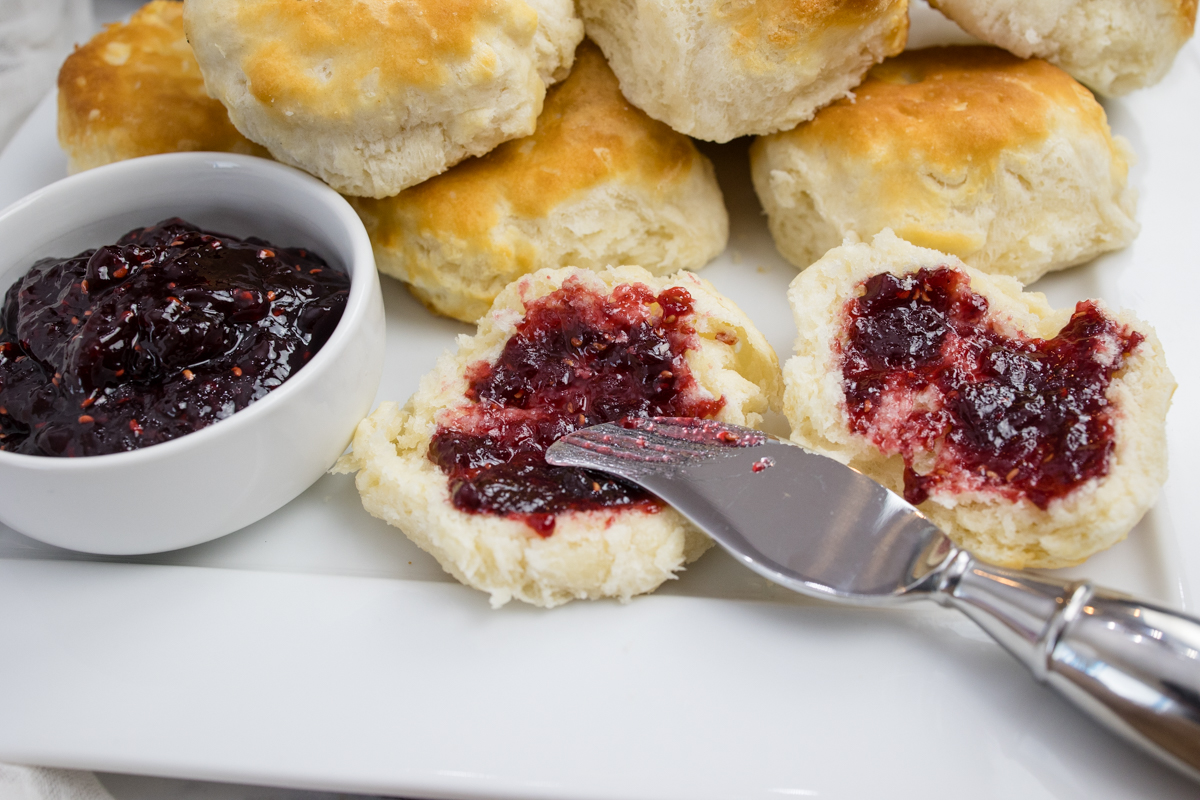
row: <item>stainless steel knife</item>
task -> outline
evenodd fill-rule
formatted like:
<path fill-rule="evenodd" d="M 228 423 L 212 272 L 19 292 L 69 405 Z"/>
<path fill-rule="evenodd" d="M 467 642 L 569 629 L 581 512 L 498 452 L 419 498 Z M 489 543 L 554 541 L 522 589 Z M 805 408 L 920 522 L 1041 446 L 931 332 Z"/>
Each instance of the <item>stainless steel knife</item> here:
<path fill-rule="evenodd" d="M 561 438 L 546 451 L 548 463 L 603 471 L 641 486 L 668 502 L 748 567 L 776 583 L 806 595 L 836 601 L 880 606 L 925 599 L 953 607 L 968 615 L 1035 674 L 1104 725 L 1193 778 L 1200 781 L 1200 620 L 1082 581 L 1070 581 L 987 565 L 960 548 L 904 499 L 841 463 L 750 429 L 705 420 L 654 418 L 589 427 Z"/>

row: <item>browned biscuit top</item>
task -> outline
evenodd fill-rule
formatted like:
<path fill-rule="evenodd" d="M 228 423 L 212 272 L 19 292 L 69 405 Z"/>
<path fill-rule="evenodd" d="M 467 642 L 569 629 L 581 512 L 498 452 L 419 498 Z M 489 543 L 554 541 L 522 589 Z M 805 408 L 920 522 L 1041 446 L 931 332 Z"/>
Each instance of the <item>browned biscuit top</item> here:
<path fill-rule="evenodd" d="M 773 141 L 792 144 L 823 157 L 826 164 L 840 171 L 847 190 L 869 198 L 870 207 L 932 220 L 946 215 L 947 192 L 960 200 L 985 197 L 994 190 L 993 182 L 1014 154 L 1042 150 L 1052 138 L 1092 142 L 1107 150 L 1110 168 L 1123 184 L 1127 161 L 1112 138 L 1103 109 L 1090 92 L 1064 71 L 1040 59 L 1023 60 L 998 48 L 986 46 L 957 46 L 908 51 L 876 66 L 852 95 L 820 111 L 813 120 L 787 132 L 772 135 L 754 146 Z M 967 256 L 983 244 L 975 237 L 949 233 L 930 238 L 924 226 L 918 231 L 896 220 L 886 224 L 923 244 Z"/>
<path fill-rule="evenodd" d="M 995 47 L 938 47 L 906 52 L 874 67 L 852 97 L 838 101 L 796 132 L 880 163 L 895 157 L 942 168 L 948 174 L 993 162 L 1002 151 L 1042 140 L 1055 128 L 1063 111 L 1078 119 L 1079 124 L 1108 132 L 1103 110 L 1088 90 L 1060 69 L 1038 59 L 1023 60 Z"/>
<path fill-rule="evenodd" d="M 890 12 L 898 6 L 902 13 L 907 5 L 905 0 L 783 0 L 729 0 L 713 4 L 710 12 L 714 21 L 731 29 L 733 35 L 731 47 L 735 55 L 745 59 L 773 51 L 792 52 L 837 28 L 854 29 Z M 901 50 L 907 37 L 907 23 L 890 32 L 889 53 Z"/>
<path fill-rule="evenodd" d="M 246 33 L 238 37 L 238 46 L 245 49 L 238 57 L 253 96 L 266 105 L 286 110 L 304 109 L 309 113 L 331 118 L 352 114 L 360 105 L 378 104 L 406 88 L 435 89 L 457 82 L 476 83 L 489 80 L 498 67 L 497 55 L 486 44 L 499 32 L 517 42 L 531 42 L 537 29 L 537 13 L 521 0 L 402 0 L 395 2 L 352 0 L 322 0 L 318 3 L 289 0 L 251 0 L 237 5 L 227 23 Z"/>
<path fill-rule="evenodd" d="M 60 143 L 69 155 L 73 172 L 128 158 L 159 153 L 198 150 L 231 151 L 266 156 L 266 151 L 242 137 L 230 122 L 224 105 L 208 96 L 197 62 L 183 34 L 182 1 L 154 0 L 133 14 L 128 23 L 113 23 L 77 49 L 65 60 L 58 77 L 58 132 Z"/>
<path fill-rule="evenodd" d="M 1186 36 L 1190 36 L 1195 28 L 1197 14 L 1198 0 L 1178 0 L 1179 18 L 1179 24 Z"/>
<path fill-rule="evenodd" d="M 502 211 L 529 218 L 540 218 L 572 195 L 608 180 L 639 181 L 659 191 L 686 176 L 699 156 L 690 140 L 632 106 L 622 95 L 616 79 L 598 48 L 587 39 L 579 48 L 570 77 L 549 91 L 534 135 L 502 144 L 486 156 L 470 160 L 395 197 L 381 200 L 357 200 L 357 205 L 380 223 L 371 233 L 377 245 L 387 247 L 405 229 L 388 223 L 399 219 L 399 214 L 416 215 L 418 228 L 479 241 L 496 224 Z"/>

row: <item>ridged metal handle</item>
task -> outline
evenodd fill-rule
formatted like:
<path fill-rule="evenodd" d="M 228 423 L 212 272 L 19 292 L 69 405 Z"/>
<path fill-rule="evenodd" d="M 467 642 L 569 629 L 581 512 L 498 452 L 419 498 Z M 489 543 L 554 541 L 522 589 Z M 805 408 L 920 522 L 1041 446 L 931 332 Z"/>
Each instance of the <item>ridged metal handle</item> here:
<path fill-rule="evenodd" d="M 1193 778 L 1200 781 L 1200 620 L 1081 582 L 1071 582 L 1003 569 L 977 562 L 967 552 L 959 552 L 944 572 L 934 599 L 965 612 L 1034 673 L 1104 725 Z"/>

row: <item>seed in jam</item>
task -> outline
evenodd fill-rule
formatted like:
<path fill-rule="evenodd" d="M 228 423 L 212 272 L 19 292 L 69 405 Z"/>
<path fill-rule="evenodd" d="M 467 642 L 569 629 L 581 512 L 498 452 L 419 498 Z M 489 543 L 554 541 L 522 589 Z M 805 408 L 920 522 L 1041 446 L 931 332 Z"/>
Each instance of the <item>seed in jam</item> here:
<path fill-rule="evenodd" d="M 116 243 L 69 258 L 41 260 L 8 290 L 0 315 L 0 449 L 17 453 L 51 456 L 90 456 L 131 450 L 175 439 L 233 414 L 282 384 L 328 340 L 346 308 L 350 278 L 305 249 L 276 247 L 256 238 L 241 239 L 207 232 L 176 218 L 154 226 L 129 232 Z"/>
<path fill-rule="evenodd" d="M 771 457 L 763 457 L 753 463 L 751 468 L 753 473 L 760 473 L 774 466 L 776 462 Z"/>
<path fill-rule="evenodd" d="M 544 451 L 562 435 L 595 424 L 645 416 L 710 417 L 720 412 L 725 400 L 704 397 L 683 355 L 698 342 L 688 320 L 693 314 L 692 297 L 683 287 L 671 287 L 656 295 L 642 284 L 620 284 L 606 297 L 572 276 L 559 289 L 528 304 L 525 317 L 494 363 L 479 362 L 469 369 L 466 406 L 444 413 L 427 455 L 448 477 L 453 505 L 464 512 L 495 514 L 523 521 L 543 537 L 553 534 L 556 514 L 568 511 L 621 507 L 658 511 L 660 502 L 640 488 L 601 473 L 546 464 Z"/>
<path fill-rule="evenodd" d="M 861 296 L 847 302 L 844 343 L 840 345 L 844 395 L 852 429 L 867 437 L 886 454 L 900 454 L 904 461 L 905 499 L 920 504 L 935 491 L 992 493 L 1013 501 L 1025 498 L 1043 509 L 1090 479 L 1106 475 L 1114 442 L 1112 412 L 1105 394 L 1112 378 L 1145 337 L 1106 317 L 1094 301 L 1080 302 L 1066 326 L 1051 340 L 1003 334 L 987 316 L 988 300 L 970 290 L 969 277 L 959 270 L 943 267 L 897 276 L 884 273 L 864 281 Z"/>

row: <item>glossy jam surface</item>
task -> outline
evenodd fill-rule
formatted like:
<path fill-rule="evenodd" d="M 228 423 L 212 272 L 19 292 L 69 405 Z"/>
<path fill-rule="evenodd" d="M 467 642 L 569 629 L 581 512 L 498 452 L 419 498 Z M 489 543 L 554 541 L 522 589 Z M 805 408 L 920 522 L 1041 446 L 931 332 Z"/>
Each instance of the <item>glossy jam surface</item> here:
<path fill-rule="evenodd" d="M 345 310 L 350 278 L 305 249 L 278 248 L 254 237 L 243 240 L 202 231 L 176 218 L 148 228 L 134 230 L 114 244 L 70 258 L 41 260 L 7 292 L 0 315 L 0 450 L 50 456 L 89 456 L 126 451 L 174 439 L 229 416 L 283 383 L 327 341 Z"/>
<path fill-rule="evenodd" d="M 724 400 L 702 397 L 683 355 L 697 344 L 689 319 L 693 313 L 691 296 L 684 288 L 672 287 L 655 296 L 645 285 L 625 283 L 604 297 L 571 277 L 559 290 L 529 303 L 525 317 L 494 363 L 478 362 L 469 371 L 468 404 L 443 414 L 427 455 L 449 478 L 452 503 L 463 512 L 495 514 L 522 520 L 543 537 L 553 534 L 556 514 L 568 511 L 630 506 L 656 511 L 657 501 L 641 489 L 599 473 L 547 465 L 543 453 L 559 436 L 595 424 L 643 416 L 711 417 L 721 410 Z"/>
<path fill-rule="evenodd" d="M 987 317 L 988 300 L 972 292 L 966 274 L 944 266 L 897 277 L 886 273 L 864 281 L 863 294 L 847 303 L 845 336 L 841 354 L 844 393 L 853 430 L 868 437 L 887 454 L 902 454 L 905 464 L 905 497 L 917 504 L 936 491 L 996 493 L 1010 500 L 1027 499 L 1043 509 L 1087 480 L 1107 474 L 1114 433 L 1106 392 L 1112 377 L 1144 337 L 1105 316 L 1093 301 L 1080 302 L 1069 322 L 1054 338 L 1045 340 L 1002 334 Z"/>

